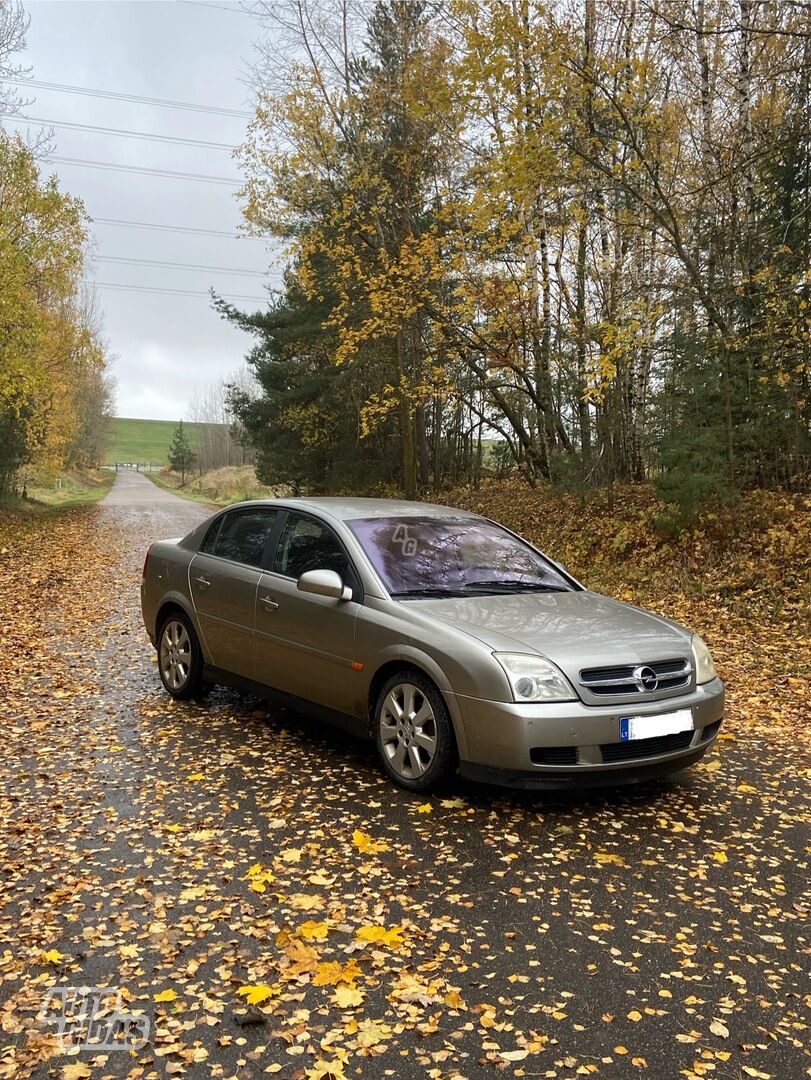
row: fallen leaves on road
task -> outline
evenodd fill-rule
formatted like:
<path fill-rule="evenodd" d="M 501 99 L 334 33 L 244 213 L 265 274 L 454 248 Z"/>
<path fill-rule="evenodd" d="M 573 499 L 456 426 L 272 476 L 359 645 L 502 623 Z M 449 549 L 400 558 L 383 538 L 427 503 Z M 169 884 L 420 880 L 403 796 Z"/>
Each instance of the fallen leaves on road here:
<path fill-rule="evenodd" d="M 801 891 L 808 878 L 806 696 L 796 604 L 779 594 L 771 610 L 756 580 L 758 566 L 774 592 L 780 543 L 796 554 L 800 539 L 769 532 L 762 563 L 708 569 L 703 593 L 663 595 L 654 573 L 646 600 L 707 634 L 730 681 L 730 719 L 717 752 L 677 784 L 590 795 L 530 799 L 463 785 L 423 803 L 383 779 L 366 747 L 221 688 L 199 704 L 172 703 L 160 689 L 136 606 L 142 549 L 158 533 L 179 534 L 177 523 L 114 515 L 101 508 L 0 530 L 3 754 L 0 758 L 0 1028 L 0 1080 L 43 1074 L 75 1080 L 279 1075 L 282 1080 L 344 1080 L 418 1074 L 434 1080 L 495 1075 L 704 1077 L 801 1075 L 808 1038 L 803 986 L 808 908 Z M 36 1018 L 47 989 L 88 984 L 120 989 L 123 1008 L 146 1015 L 153 1024 L 149 1049 L 69 1060 Z M 651 570 L 653 555 L 643 543 L 641 564 Z"/>

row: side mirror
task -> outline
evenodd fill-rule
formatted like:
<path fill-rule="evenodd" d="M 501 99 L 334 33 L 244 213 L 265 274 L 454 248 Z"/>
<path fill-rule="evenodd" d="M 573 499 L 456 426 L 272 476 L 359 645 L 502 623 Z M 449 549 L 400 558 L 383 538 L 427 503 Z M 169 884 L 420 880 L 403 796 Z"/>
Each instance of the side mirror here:
<path fill-rule="evenodd" d="M 300 591 L 347 601 L 352 599 L 352 589 L 344 584 L 339 574 L 333 570 L 323 569 L 316 569 L 304 573 L 297 579 L 297 589 Z"/>

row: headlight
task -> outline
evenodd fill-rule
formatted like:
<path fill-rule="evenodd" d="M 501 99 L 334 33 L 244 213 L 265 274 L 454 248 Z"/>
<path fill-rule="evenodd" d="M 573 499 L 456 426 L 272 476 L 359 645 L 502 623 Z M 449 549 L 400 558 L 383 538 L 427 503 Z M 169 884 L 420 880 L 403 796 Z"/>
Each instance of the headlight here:
<path fill-rule="evenodd" d="M 577 696 L 569 682 L 556 666 L 549 661 L 539 656 L 517 653 L 493 653 L 495 657 L 504 670 L 510 683 L 514 701 L 519 702 L 547 701 L 551 700 L 564 701 L 577 700 Z"/>
<path fill-rule="evenodd" d="M 693 635 L 692 640 L 692 649 L 695 662 L 697 684 L 702 684 L 717 678 L 717 672 L 710 652 L 706 644 L 701 637 L 697 635 Z"/>

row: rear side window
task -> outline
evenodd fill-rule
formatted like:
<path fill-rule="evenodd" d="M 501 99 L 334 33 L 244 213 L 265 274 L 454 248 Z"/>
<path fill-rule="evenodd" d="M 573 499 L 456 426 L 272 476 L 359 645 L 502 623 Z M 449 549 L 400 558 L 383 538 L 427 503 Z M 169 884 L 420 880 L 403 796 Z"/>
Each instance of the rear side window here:
<path fill-rule="evenodd" d="M 199 551 L 251 566 L 260 567 L 264 551 L 277 517 L 278 510 L 265 508 L 257 508 L 234 511 L 225 515 L 218 527 L 216 524 L 208 533 Z"/>
<path fill-rule="evenodd" d="M 330 529 L 316 520 L 290 512 L 276 549 L 273 570 L 278 573 L 296 579 L 309 570 L 324 569 L 334 570 L 346 581 L 349 570 L 349 562 L 344 550 Z"/>

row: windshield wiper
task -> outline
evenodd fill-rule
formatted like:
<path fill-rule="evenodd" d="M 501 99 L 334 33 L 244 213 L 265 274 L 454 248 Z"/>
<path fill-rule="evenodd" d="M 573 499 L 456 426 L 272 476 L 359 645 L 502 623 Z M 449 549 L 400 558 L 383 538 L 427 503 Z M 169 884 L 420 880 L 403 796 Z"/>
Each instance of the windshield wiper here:
<path fill-rule="evenodd" d="M 397 599 L 406 598 L 446 598 L 450 596 L 459 596 L 458 591 L 446 589 L 438 587 L 425 587 L 403 590 L 390 593 L 391 598 Z"/>
<path fill-rule="evenodd" d="M 546 583 L 507 579 L 466 582 L 459 587 L 465 589 L 475 589 L 479 588 L 512 591 L 564 592 L 569 591 L 566 587 Z"/>

